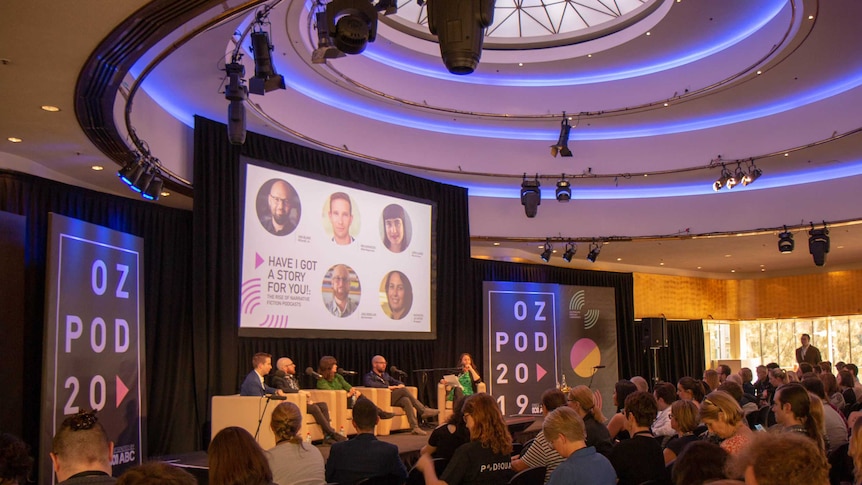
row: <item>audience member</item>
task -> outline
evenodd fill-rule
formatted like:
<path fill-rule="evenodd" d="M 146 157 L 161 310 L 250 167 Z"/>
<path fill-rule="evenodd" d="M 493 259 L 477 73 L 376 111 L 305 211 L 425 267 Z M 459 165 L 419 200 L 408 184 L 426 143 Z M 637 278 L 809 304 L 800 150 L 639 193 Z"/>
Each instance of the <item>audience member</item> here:
<path fill-rule="evenodd" d="M 855 381 L 852 373 L 845 368 L 845 370 L 840 371 L 838 375 L 838 388 L 845 402 L 844 413 L 846 416 L 848 410 L 857 403 L 857 397 L 854 389 Z"/>
<path fill-rule="evenodd" d="M 705 441 L 695 441 L 686 447 L 679 456 L 673 466 L 672 473 L 672 480 L 675 485 L 698 485 L 712 483 L 717 480 L 726 479 L 725 468 L 730 455 L 726 450 L 715 444 Z"/>
<path fill-rule="evenodd" d="M 774 398 L 776 390 L 789 382 L 788 374 L 785 370 L 778 368 L 769 370 L 769 379 L 770 387 L 769 391 L 768 401 L 770 405 L 774 402 Z"/>
<path fill-rule="evenodd" d="M 609 432 L 604 424 L 606 419 L 603 415 L 600 407 L 596 405 L 594 394 L 587 386 L 579 385 L 569 390 L 568 402 L 568 406 L 574 410 L 583 420 L 586 434 L 586 445 L 595 447 L 598 452 L 608 457 L 613 447 Z"/>
<path fill-rule="evenodd" d="M 248 431 L 239 427 L 227 427 L 218 432 L 212 439 L 207 452 L 209 472 L 207 481 L 211 485 L 270 485 L 273 478 L 271 470 L 264 452 Z"/>
<path fill-rule="evenodd" d="M 551 474 L 564 459 L 556 450 L 543 431 L 539 431 L 529 448 L 521 456 L 512 458 L 512 468 L 517 472 L 533 467 L 543 466 L 546 467 L 545 483 L 550 479 Z M 558 408 L 566 406 L 566 396 L 562 391 L 556 388 L 552 388 L 545 391 L 542 396 L 543 414 L 546 417 L 552 411 Z"/>
<path fill-rule="evenodd" d="M 829 361 L 821 361 L 818 365 L 821 371 L 821 373 L 828 373 L 832 374 L 832 363 Z"/>
<path fill-rule="evenodd" d="M 750 445 L 739 455 L 730 461 L 733 476 L 744 476 L 746 485 L 827 485 L 829 464 L 818 445 L 801 434 L 793 433 L 756 433 Z"/>
<path fill-rule="evenodd" d="M 471 436 L 470 442 L 458 448 L 440 477 L 438 478 L 430 455 L 421 455 L 415 466 L 423 473 L 426 485 L 455 485 L 502 484 L 508 482 L 514 474 L 511 464 L 512 440 L 495 399 L 486 393 L 477 393 L 467 398 L 464 407 L 464 417 Z"/>
<path fill-rule="evenodd" d="M 862 401 L 862 385 L 859 380 L 858 373 L 858 369 L 857 364 L 849 363 L 845 365 L 845 370 L 849 371 L 852 375 L 854 380 L 854 384 L 853 388 L 855 393 L 856 401 L 858 402 Z"/>
<path fill-rule="evenodd" d="M 670 422 L 671 406 L 677 399 L 675 385 L 665 382 L 659 382 L 655 387 L 653 394 L 657 401 L 658 413 L 655 421 L 651 427 L 653 434 L 657 437 L 672 436 L 676 433 L 672 427 Z"/>
<path fill-rule="evenodd" d="M 409 392 L 405 384 L 401 381 L 392 377 L 386 370 L 387 361 L 382 355 L 375 355 L 372 359 L 372 370 L 364 376 L 363 383 L 366 387 L 390 389 L 391 393 L 390 400 L 390 405 L 402 408 L 410 425 L 412 434 L 423 435 L 428 434 L 418 426 L 417 411 L 420 418 L 431 418 L 438 414 L 439 410 L 428 408 Z"/>
<path fill-rule="evenodd" d="M 453 413 L 449 416 L 448 420 L 433 431 L 430 436 L 428 442 L 420 451 L 421 454 L 429 454 L 434 458 L 441 458 L 448 462 L 452 457 L 456 449 L 470 440 L 470 432 L 466 426 L 463 414 L 463 407 L 466 397 L 462 396 L 454 401 L 453 406 Z"/>
<path fill-rule="evenodd" d="M 743 412 L 736 399 L 726 392 L 718 390 L 711 393 L 702 402 L 699 412 L 699 418 L 707 427 L 709 432 L 721 439 L 720 447 L 730 454 L 736 454 L 748 444 L 752 436 L 752 432 L 745 422 Z"/>
<path fill-rule="evenodd" d="M 550 476 L 549 485 L 616 485 L 616 472 L 607 458 L 597 452 L 594 447 L 587 446 L 585 442 L 585 431 L 583 421 L 573 409 L 563 406 L 553 411 L 545 417 L 543 425 L 543 435 L 561 457 L 566 458 Z"/>
<path fill-rule="evenodd" d="M 742 380 L 743 393 L 755 396 L 759 395 L 758 394 L 756 386 L 752 383 L 753 379 L 753 374 L 750 368 L 744 367 L 739 370 L 738 374 Z M 760 379 L 760 375 L 758 372 L 758 380 Z M 758 366 L 758 370 L 759 368 L 762 366 Z"/>
<path fill-rule="evenodd" d="M 703 383 L 691 377 L 686 376 L 681 378 L 678 382 L 677 387 L 677 394 L 680 399 L 693 401 L 698 407 L 703 399 L 705 394 Z"/>
<path fill-rule="evenodd" d="M 837 378 L 832 373 L 822 373 L 818 376 L 823 384 L 825 393 L 828 399 L 830 405 L 831 405 L 838 411 L 843 413 L 846 403 L 843 396 L 839 390 Z"/>
<path fill-rule="evenodd" d="M 808 437 L 815 442 L 820 450 L 825 452 L 825 446 L 822 434 L 811 414 L 811 400 L 807 391 L 802 385 L 793 383 L 784 385 L 776 390 L 773 408 L 777 424 L 782 433 L 801 434 Z"/>
<path fill-rule="evenodd" d="M 741 408 L 744 416 L 747 416 L 749 413 L 758 411 L 758 406 L 754 397 L 744 394 L 741 385 L 729 379 L 719 386 L 718 390 L 726 392 L 732 396 L 737 402 Z"/>
<path fill-rule="evenodd" d="M 283 357 L 277 360 L 276 370 L 273 375 L 272 380 L 272 386 L 287 394 L 294 393 L 303 393 L 306 397 L 306 413 L 312 415 L 315 419 L 316 423 L 321 427 L 324 435 L 324 443 L 330 444 L 334 441 L 343 441 L 347 438 L 337 433 L 335 429 L 331 426 L 329 410 L 326 402 L 313 402 L 310 393 L 301 389 L 296 374 L 296 366 L 290 358 Z"/>
<path fill-rule="evenodd" d="M 617 473 L 620 485 L 637 485 L 650 480 L 661 480 L 665 474 L 664 460 L 660 446 L 650 431 L 650 427 L 657 414 L 657 406 L 655 398 L 651 394 L 638 391 L 628 395 L 624 402 L 624 409 L 627 429 L 631 438 L 618 443 L 611 452 L 610 460 Z"/>
<path fill-rule="evenodd" d="M 848 456 L 852 459 L 854 475 L 854 485 L 862 484 L 862 420 L 857 420 L 852 427 L 848 450 Z"/>
<path fill-rule="evenodd" d="M 337 360 L 331 356 L 323 356 L 319 362 L 319 373 L 321 377 L 317 381 L 317 388 L 323 390 L 343 390 L 347 392 L 348 404 L 348 408 L 353 408 L 355 404 L 362 400 L 367 400 L 358 389 L 350 385 L 338 371 Z M 390 419 L 394 417 L 393 413 L 382 410 L 372 403 L 378 416 L 382 419 Z"/>
<path fill-rule="evenodd" d="M 2 433 L 0 436 L 0 484 L 18 485 L 22 485 L 28 482 L 28 478 L 33 466 L 34 462 L 33 458 L 29 456 L 29 448 L 26 443 L 16 436 L 8 433 Z"/>
<path fill-rule="evenodd" d="M 698 425 L 698 409 L 694 402 L 689 400 L 679 400 L 674 402 L 671 408 L 670 420 L 673 428 L 676 432 L 676 436 L 672 437 L 667 444 L 663 451 L 664 460 L 666 465 L 674 461 L 689 444 L 698 440 L 694 432 Z"/>
<path fill-rule="evenodd" d="M 117 481 L 117 485 L 196 485 L 198 482 L 194 476 L 182 468 L 158 461 L 151 461 L 129 469 L 120 476 Z"/>
<path fill-rule="evenodd" d="M 111 476 L 114 444 L 109 439 L 103 427 L 98 421 L 96 413 L 83 411 L 66 418 L 53 438 L 50 456 L 58 482 L 65 485 L 80 484 L 92 484 L 115 483 L 116 479 Z"/>
<path fill-rule="evenodd" d="M 240 396 L 263 396 L 267 394 L 274 394 L 283 395 L 283 392 L 265 384 L 264 380 L 264 376 L 268 375 L 272 369 L 271 354 L 259 352 L 252 357 L 253 370 L 249 373 L 241 384 L 240 391 Z"/>
<path fill-rule="evenodd" d="M 731 368 L 725 364 L 721 364 L 716 367 L 716 371 L 718 372 L 719 383 L 724 383 L 728 377 L 732 374 Z"/>
<path fill-rule="evenodd" d="M 807 362 L 802 362 L 798 365 L 796 373 L 798 378 L 807 373 L 813 373 L 814 366 Z"/>
<path fill-rule="evenodd" d="M 324 460 L 319 450 L 310 444 L 305 444 L 299 435 L 303 422 L 303 417 L 298 407 L 294 403 L 285 402 L 278 405 L 272 412 L 270 425 L 276 440 L 276 446 L 266 452 L 266 456 L 271 470 L 274 482 L 279 485 L 290 485 L 294 484 L 311 485 L 321 485 L 325 484 Z"/>
<path fill-rule="evenodd" d="M 768 373 L 769 369 L 765 365 L 760 365 L 756 367 L 757 380 L 754 384 L 755 390 L 755 394 L 759 399 L 764 399 L 764 395 L 770 386 L 769 382 Z"/>
<path fill-rule="evenodd" d="M 379 420 L 376 406 L 369 400 L 363 399 L 356 402 L 353 408 L 353 418 L 352 423 L 357 432 L 356 436 L 350 440 L 333 444 L 328 458 L 325 465 L 325 477 L 327 482 L 334 483 L 351 483 L 368 478 L 377 478 L 383 480 L 406 480 L 407 471 L 399 455 L 397 445 L 380 441 L 374 436 L 373 431 Z"/>
<path fill-rule="evenodd" d="M 638 391 L 649 392 L 649 385 L 646 379 L 640 376 L 633 376 L 630 380 L 636 387 Z"/>
<path fill-rule="evenodd" d="M 704 372 L 702 384 L 703 382 L 705 392 L 708 393 L 713 391 L 717 389 L 720 384 L 719 375 L 717 371 L 712 369 L 709 369 Z"/>
<path fill-rule="evenodd" d="M 617 410 L 617 412 L 610 420 L 607 425 L 608 431 L 612 440 L 620 440 L 627 439 L 631 436 L 627 431 L 627 424 L 626 414 L 624 408 L 624 403 L 628 395 L 638 391 L 637 388 L 631 381 L 623 379 L 617 382 L 614 387 L 613 399 L 613 403 Z"/>
<path fill-rule="evenodd" d="M 829 402 L 826 398 L 823 382 L 817 377 L 803 379 L 802 384 L 816 400 L 820 402 L 823 409 L 823 418 L 824 430 L 826 437 L 827 449 L 827 453 L 837 449 L 843 445 L 848 443 L 848 435 L 849 431 L 846 423 L 843 417 Z M 820 375 L 832 375 L 828 373 L 823 373 Z"/>

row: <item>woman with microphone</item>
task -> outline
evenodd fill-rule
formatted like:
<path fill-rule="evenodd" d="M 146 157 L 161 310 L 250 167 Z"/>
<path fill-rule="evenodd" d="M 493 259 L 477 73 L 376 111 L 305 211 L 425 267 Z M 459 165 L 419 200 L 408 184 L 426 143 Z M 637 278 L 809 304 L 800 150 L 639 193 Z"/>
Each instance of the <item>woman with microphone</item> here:
<path fill-rule="evenodd" d="M 472 356 L 468 353 L 462 353 L 459 359 L 459 367 L 460 372 L 457 377 L 461 387 L 453 387 L 446 385 L 448 393 L 447 398 L 448 401 L 453 401 L 459 397 L 471 395 L 477 393 L 477 386 L 482 380 L 481 375 L 475 367 Z M 446 384 L 445 380 L 441 380 L 441 383 Z"/>

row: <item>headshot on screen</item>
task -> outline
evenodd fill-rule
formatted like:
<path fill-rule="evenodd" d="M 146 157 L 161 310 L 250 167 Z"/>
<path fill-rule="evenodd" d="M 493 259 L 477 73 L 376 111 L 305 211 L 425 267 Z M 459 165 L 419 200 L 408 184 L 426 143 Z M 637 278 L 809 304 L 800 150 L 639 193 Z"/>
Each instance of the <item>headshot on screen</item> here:
<path fill-rule="evenodd" d="M 329 196 L 327 214 L 332 233 L 332 242 L 338 245 L 348 245 L 354 242 L 353 234 L 358 233 L 358 228 L 353 226 L 354 218 L 354 212 L 353 201 L 345 192 L 335 192 Z"/>
<path fill-rule="evenodd" d="M 287 182 L 281 179 L 271 179 L 262 185 L 256 197 L 256 208 L 258 217 L 264 229 L 275 236 L 282 236 L 290 234 L 298 225 L 301 215 L 301 204 L 296 190 Z"/>
<path fill-rule="evenodd" d="M 322 287 L 322 291 L 324 303 L 328 311 L 335 316 L 342 318 L 351 315 L 356 309 L 359 303 L 361 292 L 361 288 L 359 280 L 353 269 L 346 265 L 342 264 L 337 264 L 330 268 L 325 275 Z"/>
<path fill-rule="evenodd" d="M 381 222 L 381 228 L 383 241 L 386 248 L 395 253 L 403 252 L 410 245 L 411 231 L 411 227 L 410 220 L 405 210 L 399 204 L 390 204 L 385 207 L 382 213 Z"/>
<path fill-rule="evenodd" d="M 398 320 L 402 319 L 409 313 L 413 300 L 413 295 L 412 286 L 405 274 L 399 271 L 390 271 L 385 277 L 381 285 L 381 294 L 386 296 L 381 298 L 383 311 L 393 319 Z"/>

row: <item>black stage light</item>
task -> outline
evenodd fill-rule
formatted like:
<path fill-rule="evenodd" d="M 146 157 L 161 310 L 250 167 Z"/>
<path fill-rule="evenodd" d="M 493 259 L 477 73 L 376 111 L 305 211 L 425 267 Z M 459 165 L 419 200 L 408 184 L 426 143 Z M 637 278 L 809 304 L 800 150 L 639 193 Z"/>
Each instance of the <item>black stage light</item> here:
<path fill-rule="evenodd" d="M 145 189 L 149 186 L 154 179 L 155 175 L 150 166 L 146 171 L 140 178 L 137 183 L 131 186 L 132 190 L 139 193 L 143 193 Z"/>
<path fill-rule="evenodd" d="M 756 180 L 762 175 L 762 171 L 758 168 L 756 166 L 752 165 L 749 170 L 748 174 L 743 177 L 742 184 L 746 186 L 752 183 Z"/>
<path fill-rule="evenodd" d="M 564 113 L 564 117 L 561 124 L 560 134 L 557 143 L 551 146 L 551 154 L 555 157 L 559 154 L 564 157 L 572 157 L 573 155 L 567 144 L 568 144 L 571 127 Z"/>
<path fill-rule="evenodd" d="M 552 247 L 550 240 L 547 240 L 544 246 L 544 250 L 541 254 L 541 259 L 545 262 L 549 262 L 553 252 Z"/>
<path fill-rule="evenodd" d="M 557 201 L 562 202 L 569 202 L 571 198 L 571 185 L 569 181 L 564 178 L 557 182 L 556 189 L 556 197 Z"/>
<path fill-rule="evenodd" d="M 527 180 L 525 174 L 521 187 L 520 197 L 522 205 L 524 206 L 526 215 L 529 218 L 534 218 L 537 214 L 537 209 L 541 202 L 541 194 L 540 183 L 537 177 L 533 180 Z"/>
<path fill-rule="evenodd" d="M 321 64 L 325 63 L 327 59 L 333 59 L 346 56 L 334 46 L 331 38 L 325 11 L 320 11 L 316 13 L 316 22 L 318 33 L 318 47 L 312 53 L 312 63 L 317 64 Z"/>
<path fill-rule="evenodd" d="M 335 0 L 326 5 L 327 30 L 332 35 L 335 47 L 343 53 L 353 55 L 362 53 L 369 42 L 374 42 L 377 30 L 377 11 L 368 0 Z"/>
<path fill-rule="evenodd" d="M 432 35 L 437 35 L 443 61 L 449 71 L 454 74 L 463 75 L 472 73 L 478 65 L 481 55 L 484 38 L 484 29 L 490 26 L 493 22 L 495 0 L 427 0 L 428 27 Z"/>
<path fill-rule="evenodd" d="M 274 90 L 286 88 L 283 76 L 277 74 L 272 60 L 271 53 L 274 47 L 270 42 L 268 33 L 264 31 L 260 31 L 251 33 L 251 49 L 254 56 L 255 70 L 255 76 L 249 80 L 248 92 L 261 95 Z"/>
<path fill-rule="evenodd" d="M 730 171 L 722 164 L 722 169 L 720 177 L 713 184 L 713 190 L 718 191 L 722 189 L 732 177 Z"/>
<path fill-rule="evenodd" d="M 794 250 L 795 244 L 793 237 L 793 234 L 786 230 L 788 229 L 784 225 L 784 232 L 778 234 L 778 238 L 779 236 L 778 247 L 779 251 L 784 254 L 790 253 Z"/>
<path fill-rule="evenodd" d="M 809 251 L 812 256 L 816 266 L 823 266 L 825 263 L 826 255 L 829 251 L 830 247 L 830 237 L 828 236 L 829 232 L 824 221 L 823 229 L 814 229 L 813 222 L 811 225 L 811 229 L 809 232 Z"/>
<path fill-rule="evenodd" d="M 586 259 L 594 264 L 599 255 L 601 251 L 601 243 L 591 243 L 591 247 Z"/>
<path fill-rule="evenodd" d="M 145 172 L 146 168 L 137 156 L 136 159 L 126 164 L 118 173 L 118 175 L 122 181 L 131 187 L 137 183 L 140 178 Z"/>
<path fill-rule="evenodd" d="M 562 257 L 563 260 L 570 263 L 577 251 L 577 245 L 571 241 L 566 244 L 565 251 Z"/>
<path fill-rule="evenodd" d="M 746 175 L 743 171 L 740 165 L 738 165 L 734 174 L 734 175 L 729 178 L 726 183 L 727 188 L 730 189 L 734 188 L 737 184 L 743 183 Z"/>
<path fill-rule="evenodd" d="M 142 198 L 153 201 L 159 200 L 163 187 L 163 181 L 160 177 L 156 176 L 150 183 L 142 192 Z"/>
<path fill-rule="evenodd" d="M 245 71 L 244 66 L 236 62 L 225 65 L 229 80 L 225 90 L 225 98 L 230 101 L 228 112 L 228 136 L 231 143 L 237 145 L 241 145 L 245 142 L 246 134 L 246 123 L 244 101 L 247 99 L 248 93 L 246 86 L 242 85 L 242 77 Z"/>

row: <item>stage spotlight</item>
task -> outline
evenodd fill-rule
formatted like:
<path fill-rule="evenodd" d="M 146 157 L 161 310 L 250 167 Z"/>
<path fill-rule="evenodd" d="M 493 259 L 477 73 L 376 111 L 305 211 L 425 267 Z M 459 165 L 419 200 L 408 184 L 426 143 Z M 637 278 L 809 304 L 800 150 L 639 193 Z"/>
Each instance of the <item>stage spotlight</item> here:
<path fill-rule="evenodd" d="M 126 164 L 118 173 L 118 175 L 122 181 L 131 187 L 137 183 L 146 170 L 146 168 L 140 159 L 139 155 L 136 154 L 136 159 Z"/>
<path fill-rule="evenodd" d="M 722 169 L 720 177 L 713 184 L 713 190 L 718 191 L 722 189 L 732 177 L 730 171 L 722 164 Z"/>
<path fill-rule="evenodd" d="M 571 183 L 563 177 L 563 178 L 557 182 L 556 189 L 556 198 L 558 202 L 569 202 L 571 198 Z"/>
<path fill-rule="evenodd" d="M 737 185 L 743 182 L 746 175 L 739 164 L 738 165 L 734 174 L 734 175 L 729 178 L 726 183 L 727 188 L 730 189 L 734 188 Z"/>
<path fill-rule="evenodd" d="M 809 251 L 812 256 L 816 266 L 823 266 L 825 263 L 826 255 L 829 251 L 830 247 L 830 243 L 829 232 L 824 221 L 822 229 L 815 229 L 813 223 L 811 225 L 811 229 L 809 232 Z"/>
<path fill-rule="evenodd" d="M 244 102 L 247 98 L 248 94 L 248 89 L 242 83 L 242 78 L 245 72 L 243 64 L 235 62 L 225 65 L 229 80 L 225 90 L 225 98 L 230 101 L 228 112 L 228 136 L 231 144 L 241 145 L 245 142 L 246 134 L 246 123 Z"/>
<path fill-rule="evenodd" d="M 559 154 L 564 157 L 572 157 L 573 155 L 567 145 L 569 140 L 569 136 L 571 128 L 566 117 L 564 112 L 564 117 L 561 123 L 561 126 L 559 138 L 556 144 L 551 146 L 551 154 L 555 157 Z"/>
<path fill-rule="evenodd" d="M 268 92 L 279 89 L 285 89 L 285 84 L 283 76 L 277 74 L 271 56 L 273 46 L 270 42 L 268 33 L 264 31 L 260 31 L 251 33 L 251 49 L 254 56 L 255 70 L 255 76 L 249 80 L 248 91 L 253 94 L 262 95 Z"/>
<path fill-rule="evenodd" d="M 588 254 L 586 259 L 594 264 L 599 255 L 601 251 L 601 243 L 592 242 L 590 248 L 590 250 Z"/>
<path fill-rule="evenodd" d="M 156 176 L 146 188 L 142 192 L 142 198 L 153 201 L 159 200 L 163 187 L 163 181 L 160 177 Z"/>
<path fill-rule="evenodd" d="M 481 55 L 485 29 L 493 23 L 495 0 L 427 0 L 427 11 L 428 25 L 431 35 L 437 35 L 443 61 L 449 71 L 454 74 L 463 75 L 472 73 L 478 65 Z"/>
<path fill-rule="evenodd" d="M 333 59 L 346 56 L 345 54 L 337 49 L 333 44 L 329 30 L 325 11 L 320 11 L 316 13 L 316 22 L 318 33 L 318 47 L 312 52 L 312 63 L 317 64 L 322 64 L 326 62 L 326 59 Z"/>
<path fill-rule="evenodd" d="M 326 29 L 332 35 L 334 46 L 340 51 L 346 54 L 356 55 L 362 53 L 369 42 L 375 42 L 377 27 L 377 11 L 368 0 L 335 0 L 326 5 Z"/>
<path fill-rule="evenodd" d="M 549 239 L 545 243 L 543 252 L 541 254 L 541 259 L 545 262 L 549 262 L 550 259 L 552 255 L 553 249 L 552 251 L 552 246 Z"/>
<path fill-rule="evenodd" d="M 792 233 L 788 232 L 786 226 L 784 226 L 784 232 L 780 233 L 779 234 L 778 248 L 781 253 L 786 254 L 790 253 L 794 250 L 795 245 Z"/>
<path fill-rule="evenodd" d="M 534 218 L 537 214 L 537 209 L 541 202 L 541 194 L 540 183 L 537 175 L 534 180 L 526 180 L 526 174 L 524 174 L 524 178 L 522 182 L 520 196 L 521 202 L 525 209 L 526 216 L 529 218 Z"/>
<path fill-rule="evenodd" d="M 571 241 L 566 244 L 565 251 L 562 257 L 563 260 L 570 263 L 573 257 L 577 251 L 577 245 Z"/>
<path fill-rule="evenodd" d="M 748 174 L 743 177 L 742 182 L 743 185 L 746 186 L 754 182 L 758 178 L 762 175 L 762 171 L 758 168 L 752 164 L 749 169 Z"/>

